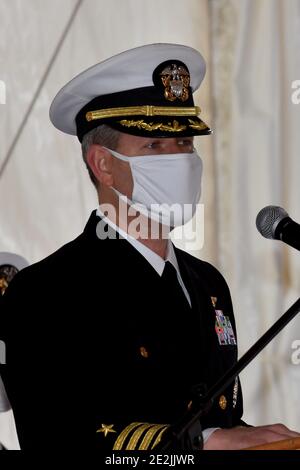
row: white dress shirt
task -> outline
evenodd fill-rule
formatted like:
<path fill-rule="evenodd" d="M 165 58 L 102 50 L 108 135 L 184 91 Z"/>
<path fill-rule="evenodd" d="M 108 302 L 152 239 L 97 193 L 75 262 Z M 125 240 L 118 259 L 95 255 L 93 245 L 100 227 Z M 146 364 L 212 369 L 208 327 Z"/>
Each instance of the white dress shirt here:
<path fill-rule="evenodd" d="M 0 450 L 2 446 L 8 450 L 20 450 L 20 447 L 17 434 L 14 417 L 12 409 L 9 410 L 4 412 L 0 412 Z"/>
<path fill-rule="evenodd" d="M 0 377 L 0 450 L 4 448 L 10 450 L 19 450 L 20 448 L 17 435 L 14 417 L 6 392 L 1 376 Z"/>

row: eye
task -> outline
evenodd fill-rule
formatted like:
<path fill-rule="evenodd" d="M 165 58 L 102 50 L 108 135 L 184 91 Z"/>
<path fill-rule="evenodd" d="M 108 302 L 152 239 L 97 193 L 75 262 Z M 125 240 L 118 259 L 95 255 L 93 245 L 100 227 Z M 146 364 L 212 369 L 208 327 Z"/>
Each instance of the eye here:
<path fill-rule="evenodd" d="M 145 145 L 145 148 L 149 149 L 153 149 L 158 148 L 159 144 L 158 142 L 154 141 L 155 142 L 150 142 Z"/>
<path fill-rule="evenodd" d="M 178 141 L 178 145 L 186 148 L 190 150 L 191 151 L 195 150 L 194 149 L 194 144 L 192 140 L 188 139 L 183 139 Z"/>

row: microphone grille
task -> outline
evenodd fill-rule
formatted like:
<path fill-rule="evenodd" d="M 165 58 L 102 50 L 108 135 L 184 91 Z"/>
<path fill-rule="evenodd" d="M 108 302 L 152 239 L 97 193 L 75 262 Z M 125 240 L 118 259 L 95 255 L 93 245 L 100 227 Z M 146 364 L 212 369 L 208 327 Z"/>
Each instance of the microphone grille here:
<path fill-rule="evenodd" d="M 275 239 L 275 230 L 279 222 L 283 219 L 289 216 L 287 212 L 282 208 L 278 206 L 267 206 L 260 210 L 257 216 L 256 221 L 256 227 L 263 237 L 271 239 Z"/>

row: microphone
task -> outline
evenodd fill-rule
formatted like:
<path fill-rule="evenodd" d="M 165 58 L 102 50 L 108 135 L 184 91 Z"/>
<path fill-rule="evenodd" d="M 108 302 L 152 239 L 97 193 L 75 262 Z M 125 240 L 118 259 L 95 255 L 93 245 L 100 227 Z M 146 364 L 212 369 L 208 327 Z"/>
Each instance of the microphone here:
<path fill-rule="evenodd" d="M 282 208 L 278 206 L 265 206 L 258 214 L 256 220 L 256 226 L 261 235 L 269 239 L 275 239 L 280 240 L 296 249 L 300 251 L 300 225 L 291 219 L 286 211 Z"/>

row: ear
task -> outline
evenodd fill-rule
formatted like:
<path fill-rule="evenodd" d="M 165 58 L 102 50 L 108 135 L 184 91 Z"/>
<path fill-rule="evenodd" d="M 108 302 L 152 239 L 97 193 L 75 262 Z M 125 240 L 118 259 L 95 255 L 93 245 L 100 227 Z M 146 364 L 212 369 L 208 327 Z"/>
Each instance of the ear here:
<path fill-rule="evenodd" d="M 92 144 L 89 148 L 87 154 L 86 159 L 88 165 L 92 171 L 96 179 L 103 185 L 110 187 L 114 185 L 114 179 L 112 173 L 112 157 L 110 153 L 103 147 L 96 144 Z"/>

